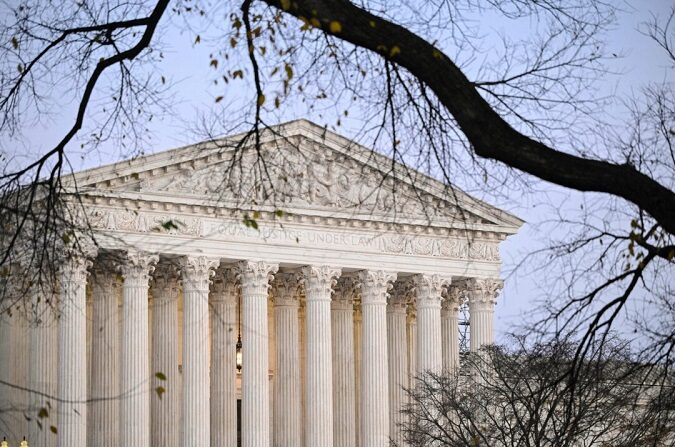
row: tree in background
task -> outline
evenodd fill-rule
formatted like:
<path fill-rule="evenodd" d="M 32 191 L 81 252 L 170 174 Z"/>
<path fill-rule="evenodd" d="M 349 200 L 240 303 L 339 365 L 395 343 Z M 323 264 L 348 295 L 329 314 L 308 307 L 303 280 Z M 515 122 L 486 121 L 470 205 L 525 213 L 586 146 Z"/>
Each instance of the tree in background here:
<path fill-rule="evenodd" d="M 528 345 L 524 338 L 513 338 L 509 347 L 492 346 L 479 353 L 466 356 L 463 375 L 444 375 L 426 374 L 419 377 L 414 388 L 408 391 L 409 403 L 404 409 L 405 421 L 400 428 L 408 445 L 420 446 L 529 446 L 534 447 L 557 446 L 668 446 L 675 438 L 675 425 L 673 421 L 675 386 L 672 374 L 667 379 L 642 365 L 633 363 L 624 343 L 611 336 L 604 344 L 594 342 L 580 365 L 575 387 L 561 380 L 575 359 L 576 343 L 559 340 L 543 344 Z"/>

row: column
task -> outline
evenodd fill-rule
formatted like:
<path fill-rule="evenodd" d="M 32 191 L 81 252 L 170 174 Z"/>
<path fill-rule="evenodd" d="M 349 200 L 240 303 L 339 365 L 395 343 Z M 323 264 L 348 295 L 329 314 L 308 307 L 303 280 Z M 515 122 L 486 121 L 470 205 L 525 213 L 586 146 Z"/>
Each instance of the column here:
<path fill-rule="evenodd" d="M 354 302 L 354 312 L 353 316 L 354 322 L 354 335 L 355 389 L 355 413 L 356 445 L 361 446 L 362 423 L 361 416 L 361 403 L 362 399 L 361 386 L 362 381 L 361 376 L 362 371 L 361 367 L 362 363 L 362 316 L 361 307 L 360 284 L 357 282 L 359 289 L 355 291 Z"/>
<path fill-rule="evenodd" d="M 361 413 L 362 423 L 362 432 L 361 441 L 363 447 L 383 447 L 389 445 L 389 404 L 387 344 L 386 310 L 388 291 L 392 283 L 396 278 L 396 274 L 382 271 L 361 271 L 358 276 L 361 283 L 363 324 L 362 331 L 362 370 L 361 374 L 362 386 L 362 409 Z"/>
<path fill-rule="evenodd" d="M 458 286 L 451 285 L 446 289 L 445 298 L 442 302 L 441 315 L 442 348 L 443 352 L 443 368 L 445 372 L 453 374 L 458 372 L 459 368 L 459 340 L 458 315 L 461 298 L 461 290 Z"/>
<path fill-rule="evenodd" d="M 260 261 L 243 261 L 238 264 L 242 294 L 242 401 L 242 447 L 270 447 L 269 419 L 268 346 L 268 320 L 267 307 L 269 283 L 278 269 L 277 264 L 271 264 Z"/>
<path fill-rule="evenodd" d="M 209 308 L 208 301 L 210 280 L 219 264 L 219 259 L 202 256 L 188 256 L 180 258 L 180 266 L 183 285 L 183 362 L 182 443 L 182 447 L 203 446 L 210 445 L 210 418 L 209 411 L 210 407 L 209 394 L 210 389 L 209 360 Z"/>
<path fill-rule="evenodd" d="M 389 383 L 390 422 L 389 431 L 391 439 L 396 446 L 404 446 L 404 439 L 401 430 L 401 425 L 404 421 L 404 415 L 400 412 L 407 401 L 405 389 L 409 387 L 407 326 L 407 313 L 408 291 L 405 284 L 400 281 L 396 284 L 387 306 L 387 341 L 389 372 Z"/>
<path fill-rule="evenodd" d="M 498 293 L 503 287 L 503 282 L 498 279 L 469 279 L 463 284 L 466 289 L 469 303 L 470 327 L 470 348 L 471 352 L 478 352 L 483 345 L 490 345 L 494 343 L 494 332 L 493 328 L 494 310 Z"/>
<path fill-rule="evenodd" d="M 90 412 L 88 420 L 88 444 L 92 446 L 104 446 L 115 447 L 119 445 L 119 381 L 120 377 L 119 368 L 119 316 L 118 307 L 119 281 L 118 276 L 114 269 L 103 264 L 93 269 L 92 276 L 92 294 L 93 304 L 92 314 L 91 369 L 91 401 L 89 405 Z"/>
<path fill-rule="evenodd" d="M 305 314 L 306 308 L 304 299 L 301 300 L 299 308 L 299 327 L 300 335 L 299 339 L 300 361 L 300 372 L 301 380 L 300 389 L 301 411 L 301 435 L 302 445 L 305 445 L 306 434 L 305 431 L 305 420 L 307 419 L 306 404 L 306 355 L 306 346 L 305 342 L 306 338 L 306 333 Z M 304 296 L 304 291 L 302 293 Z"/>
<path fill-rule="evenodd" d="M 302 446 L 301 429 L 300 347 L 298 318 L 299 298 L 299 284 L 296 273 L 281 273 L 276 276 L 273 286 L 274 308 L 276 339 L 276 368 L 274 388 L 274 439 L 273 446 L 278 447 Z"/>
<path fill-rule="evenodd" d="M 31 389 L 29 406 L 32 420 L 29 424 L 29 430 L 27 438 L 32 445 L 44 447 L 51 447 L 56 445 L 56 436 L 50 429 L 51 425 L 57 427 L 57 414 L 55 410 L 56 401 L 48 396 L 55 396 L 57 391 L 57 357 L 56 353 L 58 333 L 54 309 L 54 298 L 56 294 L 51 284 L 39 284 L 33 296 L 33 308 L 32 323 L 30 331 L 29 389 Z M 42 413 L 42 409 L 47 409 L 47 414 Z"/>
<path fill-rule="evenodd" d="M 86 446 L 87 414 L 86 400 L 87 396 L 86 323 L 86 292 L 87 270 L 91 264 L 84 255 L 70 254 L 60 262 L 60 317 L 58 333 L 58 376 L 57 395 L 61 399 L 58 404 L 58 426 L 57 443 L 58 447 Z"/>
<path fill-rule="evenodd" d="M 335 269 L 328 266 L 307 266 L 302 268 L 302 274 L 305 285 L 306 305 L 306 336 L 307 364 L 306 387 L 306 401 L 308 418 L 305 422 L 307 436 L 306 445 L 311 446 L 333 446 L 332 377 L 331 330 L 331 304 L 332 286 L 341 273 L 339 269 Z"/>
<path fill-rule="evenodd" d="M 210 418 L 212 447 L 236 447 L 237 441 L 236 351 L 237 331 L 237 301 L 238 295 L 237 274 L 234 269 L 223 269 L 217 272 L 210 297 L 211 303 L 211 380 L 210 389 L 211 407 Z"/>
<path fill-rule="evenodd" d="M 355 368 L 354 345 L 354 297 L 358 282 L 354 277 L 343 277 L 338 282 L 331 305 L 332 351 L 333 381 L 333 431 L 334 447 L 350 447 L 356 445 L 356 430 L 354 417 L 356 408 L 355 403 Z"/>
<path fill-rule="evenodd" d="M 408 349 L 408 366 L 410 379 L 409 386 L 411 388 L 415 386 L 415 380 L 418 374 L 416 359 L 417 351 L 417 322 L 414 299 L 408 303 L 407 310 L 407 327 Z"/>
<path fill-rule="evenodd" d="M 416 291 L 417 317 L 418 321 L 417 350 L 417 367 L 419 372 L 423 374 L 428 372 L 436 374 L 442 372 L 441 318 L 440 314 L 443 286 L 447 282 L 438 275 L 425 275 L 420 274 L 412 276 L 412 280 Z"/>
<path fill-rule="evenodd" d="M 179 406 L 181 393 L 178 366 L 178 296 L 179 290 L 177 272 L 175 268 L 169 264 L 160 264 L 154 272 L 151 285 L 153 298 L 153 305 L 151 323 L 152 330 L 151 369 L 152 390 L 151 395 L 151 432 L 152 446 L 179 447 L 179 425 L 180 415 Z"/>

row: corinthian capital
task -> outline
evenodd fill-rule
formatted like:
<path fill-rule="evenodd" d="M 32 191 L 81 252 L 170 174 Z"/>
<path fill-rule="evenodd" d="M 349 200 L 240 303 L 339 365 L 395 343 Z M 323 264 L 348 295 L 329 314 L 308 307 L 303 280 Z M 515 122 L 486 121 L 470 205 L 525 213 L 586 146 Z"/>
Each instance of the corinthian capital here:
<path fill-rule="evenodd" d="M 332 292 L 332 287 L 336 284 L 337 280 L 341 273 L 341 269 L 332 268 L 329 266 L 306 266 L 301 269 L 302 278 L 305 288 L 305 294 L 308 301 L 319 299 L 330 299 Z"/>
<path fill-rule="evenodd" d="M 163 264 L 159 264 L 153 272 L 152 285 L 154 299 L 159 300 L 169 300 L 174 299 L 177 297 L 179 289 L 178 284 L 178 273 L 177 268 L 173 265 L 167 263 Z"/>
<path fill-rule="evenodd" d="M 360 271 L 358 275 L 361 284 L 362 300 L 362 305 L 375 304 L 385 304 L 388 297 L 388 292 L 392 287 L 392 283 L 397 279 L 397 274 L 392 272 L 378 271 L 369 271 Z"/>
<path fill-rule="evenodd" d="M 445 288 L 443 295 L 444 298 L 442 302 L 442 310 L 445 312 L 451 312 L 455 313 L 458 312 L 460 305 L 464 302 L 466 294 L 464 289 L 459 285 L 452 284 Z"/>
<path fill-rule="evenodd" d="M 360 285 L 358 279 L 352 276 L 343 276 L 337 280 L 337 282 L 334 287 L 333 303 L 337 306 L 344 306 L 348 308 L 352 307 L 359 292 Z"/>
<path fill-rule="evenodd" d="M 214 302 L 220 300 L 232 303 L 236 302 L 239 291 L 239 280 L 240 276 L 238 270 L 235 268 L 224 268 L 216 270 L 213 282 L 211 298 Z"/>
<path fill-rule="evenodd" d="M 242 291 L 246 296 L 250 293 L 267 293 L 269 286 L 269 282 L 274 279 L 274 275 L 278 270 L 278 264 L 273 264 L 262 261 L 241 261 L 236 265 L 240 276 Z"/>
<path fill-rule="evenodd" d="M 280 306 L 298 306 L 300 293 L 301 284 L 296 273 L 280 273 L 276 275 L 272 285 L 272 293 L 275 305 Z"/>
<path fill-rule="evenodd" d="M 470 305 L 492 305 L 496 304 L 497 295 L 503 287 L 503 281 L 499 279 L 494 279 L 490 278 L 486 279 L 480 279 L 472 278 L 464 282 L 466 294 Z"/>
<path fill-rule="evenodd" d="M 208 291 L 210 282 L 210 278 L 214 276 L 215 270 L 219 264 L 219 259 L 205 256 L 185 256 L 180 259 L 179 263 L 184 289 L 189 290 L 195 290 Z"/>
<path fill-rule="evenodd" d="M 411 280 L 416 292 L 417 304 L 419 306 L 424 306 L 426 303 L 439 305 L 442 296 L 443 288 L 451 281 L 447 278 L 444 278 L 436 274 L 431 275 L 421 274 L 417 274 L 412 276 Z"/>
<path fill-rule="evenodd" d="M 159 259 L 157 255 L 136 251 L 128 251 L 126 257 L 119 266 L 118 268 L 126 283 L 130 282 L 139 283 L 146 285 L 148 284 L 149 276 L 154 270 L 155 266 Z"/>

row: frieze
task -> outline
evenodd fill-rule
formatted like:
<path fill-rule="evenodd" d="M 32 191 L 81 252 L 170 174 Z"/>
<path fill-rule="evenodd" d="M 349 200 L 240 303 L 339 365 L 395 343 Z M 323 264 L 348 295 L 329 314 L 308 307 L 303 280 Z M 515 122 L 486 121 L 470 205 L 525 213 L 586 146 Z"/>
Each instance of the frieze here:
<path fill-rule="evenodd" d="M 227 241 L 232 240 L 239 240 L 255 242 L 278 242 L 290 245 L 321 247 L 333 247 L 379 253 L 435 257 L 452 259 L 497 262 L 501 261 L 497 241 L 474 241 L 458 238 L 396 234 L 388 232 L 375 233 L 334 231 L 318 228 L 294 228 L 287 224 L 271 226 L 260 223 L 258 229 L 244 226 L 240 221 L 229 219 L 206 218 L 165 213 L 99 208 L 90 208 L 89 213 L 89 223 L 93 228 L 109 231 L 171 234 Z"/>

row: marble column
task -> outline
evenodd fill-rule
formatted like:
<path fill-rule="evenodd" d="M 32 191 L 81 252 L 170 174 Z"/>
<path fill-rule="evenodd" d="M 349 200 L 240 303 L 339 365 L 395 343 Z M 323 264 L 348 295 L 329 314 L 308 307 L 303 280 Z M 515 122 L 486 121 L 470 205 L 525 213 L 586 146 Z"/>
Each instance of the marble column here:
<path fill-rule="evenodd" d="M 361 407 L 362 395 L 361 390 L 362 340 L 362 319 L 361 302 L 360 287 L 355 293 L 354 300 L 353 321 L 354 327 L 354 349 L 355 393 L 355 410 L 354 415 L 355 419 L 356 439 L 356 445 L 361 446 L 362 423 L 361 416 Z M 359 285 L 357 280 L 357 285 Z"/>
<path fill-rule="evenodd" d="M 441 303 L 443 287 L 446 281 L 438 275 L 430 275 L 416 274 L 411 278 L 415 288 L 418 326 L 417 343 L 417 369 L 421 374 L 428 373 L 439 374 L 442 370 L 441 316 Z"/>
<path fill-rule="evenodd" d="M 342 271 L 326 266 L 307 266 L 302 268 L 302 274 L 305 285 L 306 307 L 306 336 L 307 364 L 306 387 L 306 401 L 308 418 L 305 422 L 306 432 L 306 445 L 313 446 L 332 446 L 333 440 L 332 374 L 331 331 L 331 303 L 332 287 Z"/>
<path fill-rule="evenodd" d="M 223 269 L 217 271 L 210 298 L 211 302 L 211 326 L 212 330 L 211 343 L 211 410 L 210 414 L 211 428 L 211 447 L 237 447 L 237 429 L 236 360 L 238 281 L 237 274 L 234 269 Z"/>
<path fill-rule="evenodd" d="M 273 431 L 275 447 L 293 447 L 302 445 L 301 432 L 301 425 L 300 349 L 298 316 L 299 300 L 299 289 L 300 285 L 296 274 L 290 273 L 278 273 L 273 283 L 273 288 L 276 341 L 276 370 L 274 382 L 274 424 Z"/>
<path fill-rule="evenodd" d="M 149 355 L 148 294 L 150 274 L 158 260 L 158 256 L 140 252 L 130 252 L 120 267 L 123 280 L 120 367 L 120 398 L 119 413 L 120 445 L 150 445 L 150 378 Z"/>
<path fill-rule="evenodd" d="M 86 351 L 86 297 L 87 268 L 92 264 L 86 259 L 94 253 L 86 253 L 90 255 L 71 254 L 60 262 L 60 300 L 59 304 L 60 314 L 58 334 L 58 376 L 57 395 L 61 399 L 58 404 L 58 426 L 57 443 L 58 447 L 86 446 L 87 424 L 87 381 L 86 372 L 87 368 Z"/>
<path fill-rule="evenodd" d="M 241 261 L 238 265 L 242 294 L 242 364 L 242 447 L 269 447 L 270 443 L 269 421 L 269 396 L 268 317 L 267 308 L 269 283 L 278 269 L 277 264 L 271 264 L 260 261 Z"/>
<path fill-rule="evenodd" d="M 154 272 L 151 284 L 153 299 L 153 304 L 151 324 L 152 329 L 151 344 L 151 378 L 152 382 L 151 403 L 151 438 L 153 446 L 178 447 L 179 443 L 180 398 L 181 394 L 178 366 L 178 296 L 179 292 L 178 275 L 176 268 L 169 264 L 160 264 Z"/>
<path fill-rule="evenodd" d="M 401 430 L 401 425 L 404 421 L 404 416 L 401 411 L 407 402 L 405 389 L 409 387 L 407 324 L 407 315 L 408 289 L 405 284 L 399 281 L 395 285 L 394 289 L 387 306 L 387 342 L 388 354 L 390 422 L 389 432 L 392 441 L 398 446 L 404 446 L 404 440 Z"/>
<path fill-rule="evenodd" d="M 359 276 L 361 287 L 363 324 L 362 345 L 362 404 L 361 416 L 362 420 L 362 431 L 361 442 L 363 447 L 383 447 L 389 445 L 389 397 L 388 374 L 387 343 L 386 309 L 388 293 L 391 284 L 396 278 L 396 274 L 382 271 L 360 271 Z"/>
<path fill-rule="evenodd" d="M 451 285 L 446 289 L 444 301 L 442 301 L 441 316 L 442 347 L 443 351 L 443 368 L 445 372 L 453 374 L 458 372 L 459 368 L 459 332 L 458 321 L 459 317 L 458 313 L 461 302 L 461 290 L 458 286 Z"/>
<path fill-rule="evenodd" d="M 408 303 L 407 310 L 407 328 L 408 350 L 408 366 L 410 379 L 409 386 L 411 388 L 415 386 L 416 378 L 418 374 L 416 359 L 417 353 L 417 320 L 416 315 L 415 304 L 414 299 Z"/>
<path fill-rule="evenodd" d="M 304 447 L 306 437 L 304 420 L 305 421 L 307 417 L 306 408 L 306 391 L 305 393 L 306 385 L 306 342 L 305 344 L 306 334 L 305 313 L 306 309 L 304 297 L 304 292 L 303 290 L 301 298 L 298 315 L 300 337 L 299 338 L 300 362 L 300 378 L 301 376 L 300 387 L 301 413 L 301 436 L 302 444 Z"/>
<path fill-rule="evenodd" d="M 117 274 L 112 267 L 103 264 L 95 267 L 92 273 L 92 344 L 91 377 L 90 396 L 88 426 L 88 444 L 92 446 L 104 446 L 115 447 L 119 445 L 119 381 L 120 377 L 119 368 L 119 323 L 118 300 L 120 284 Z"/>
<path fill-rule="evenodd" d="M 354 345 L 354 297 L 358 284 L 355 278 L 349 277 L 343 277 L 338 282 L 331 305 L 332 353 L 333 377 L 333 447 L 350 447 L 356 445 L 356 430 L 354 416 L 356 408 L 355 403 L 355 368 Z"/>
<path fill-rule="evenodd" d="M 469 304 L 470 326 L 470 348 L 471 352 L 478 352 L 482 346 L 494 344 L 494 330 L 493 326 L 494 312 L 494 308 L 499 291 L 503 288 L 503 282 L 498 279 L 469 279 L 462 284 L 465 289 L 468 297 Z"/>
<path fill-rule="evenodd" d="M 183 288 L 183 362 L 182 443 L 182 447 L 201 446 L 207 446 L 210 442 L 210 408 L 209 393 L 210 389 L 209 358 L 209 290 L 210 280 L 219 264 L 219 259 L 202 256 L 186 256 L 179 259 Z"/>

